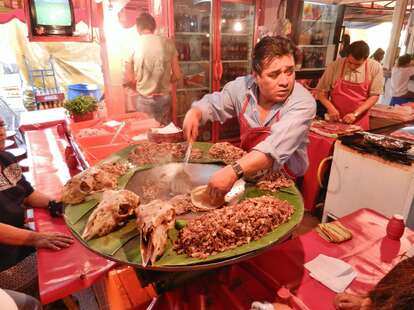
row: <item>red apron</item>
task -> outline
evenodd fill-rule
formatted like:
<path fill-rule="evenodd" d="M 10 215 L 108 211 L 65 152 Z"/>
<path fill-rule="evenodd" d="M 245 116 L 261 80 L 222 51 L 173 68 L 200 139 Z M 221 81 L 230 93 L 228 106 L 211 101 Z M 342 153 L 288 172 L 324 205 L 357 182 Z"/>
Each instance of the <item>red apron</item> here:
<path fill-rule="evenodd" d="M 248 123 L 244 115 L 248 105 L 249 97 L 247 96 L 244 103 L 241 113 L 239 115 L 240 137 L 241 142 L 240 147 L 244 150 L 248 152 L 254 147 L 265 139 L 270 135 L 271 131 L 271 127 L 269 126 L 265 127 L 261 127 L 251 128 Z M 278 111 L 275 117 L 275 122 L 278 122 L 280 118 L 279 111 Z"/>
<path fill-rule="evenodd" d="M 342 67 L 340 76 L 338 80 L 337 80 L 331 93 L 331 99 L 334 105 L 339 112 L 342 119 L 346 114 L 353 113 L 358 107 L 362 105 L 364 101 L 368 98 L 370 83 L 368 76 L 368 64 L 365 60 L 365 78 L 364 82 L 360 83 L 355 83 L 348 81 L 344 80 L 343 76 L 346 63 L 346 60 Z M 369 116 L 367 111 L 358 117 L 355 124 L 361 126 L 365 130 L 369 130 Z"/>

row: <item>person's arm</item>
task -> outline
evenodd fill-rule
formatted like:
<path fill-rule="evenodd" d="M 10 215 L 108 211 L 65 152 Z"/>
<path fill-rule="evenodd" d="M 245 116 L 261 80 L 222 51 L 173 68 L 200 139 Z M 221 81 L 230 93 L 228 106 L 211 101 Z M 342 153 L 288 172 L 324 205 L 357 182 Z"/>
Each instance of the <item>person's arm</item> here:
<path fill-rule="evenodd" d="M 136 89 L 136 79 L 134 69 L 133 53 L 126 60 L 124 64 L 123 73 L 123 87 L 130 88 L 134 90 Z"/>
<path fill-rule="evenodd" d="M 290 111 L 287 111 L 278 122 L 271 126 L 272 132 L 270 136 L 255 146 L 253 150 L 241 158 L 238 162 L 246 176 L 250 176 L 255 175 L 258 171 L 272 167 L 276 170 L 280 169 L 289 159 L 303 143 L 303 137 L 307 136 L 311 122 L 315 115 L 316 111 L 316 106 L 313 99 L 309 94 L 309 103 L 293 105 Z M 219 202 L 226 193 L 230 190 L 237 178 L 236 174 L 231 166 L 227 166 L 221 169 L 212 176 L 209 181 L 208 191 L 213 203 Z M 306 166 L 302 168 L 297 168 L 297 171 L 306 170 Z"/>
<path fill-rule="evenodd" d="M 38 248 L 46 248 L 55 250 L 59 250 L 63 248 L 70 246 L 73 242 L 72 237 L 59 233 L 41 233 L 19 228 L 9 225 L 0 222 L 0 244 L 5 244 L 19 246 L 32 246 Z"/>
<path fill-rule="evenodd" d="M 335 63 L 331 63 L 326 69 L 324 73 L 318 83 L 317 88 L 316 86 L 317 92 L 317 98 L 327 110 L 329 117 L 330 121 L 340 121 L 340 114 L 333 103 L 329 99 L 328 94 L 332 89 L 335 71 L 338 67 Z"/>
<path fill-rule="evenodd" d="M 324 91 L 318 91 L 317 99 L 318 99 L 327 110 L 329 116 L 329 120 L 332 121 L 340 121 L 340 114 L 339 112 L 334 105 L 328 98 L 327 93 Z"/>
<path fill-rule="evenodd" d="M 35 190 L 25 199 L 24 204 L 35 208 L 47 208 L 48 206 L 48 204 L 51 199 L 50 197 L 40 192 Z"/>
<path fill-rule="evenodd" d="M 369 97 L 368 98 L 368 99 L 352 113 L 347 114 L 343 117 L 343 121 L 348 124 L 351 124 L 355 122 L 358 118 L 361 115 L 367 111 L 373 106 L 375 105 L 379 98 L 379 95 L 374 95 Z"/>
<path fill-rule="evenodd" d="M 351 113 L 348 114 L 343 117 L 343 121 L 348 124 L 352 124 L 364 113 L 368 111 L 371 107 L 375 105 L 379 98 L 379 97 L 383 92 L 384 83 L 384 79 L 382 67 L 379 63 L 373 60 L 369 62 L 368 66 L 372 66 L 371 81 L 370 85 L 369 96 L 362 104 Z"/>
<path fill-rule="evenodd" d="M 200 100 L 193 103 L 191 109 L 187 112 L 183 122 L 183 128 L 184 134 L 187 140 L 196 141 L 199 126 L 204 124 L 208 121 L 219 121 L 223 123 L 227 120 L 237 116 L 236 103 L 238 94 L 245 93 L 245 82 L 244 78 L 239 78 L 226 84 L 222 91 L 206 95 Z"/>
<path fill-rule="evenodd" d="M 172 83 L 177 81 L 182 78 L 182 74 L 181 69 L 179 63 L 178 56 L 176 53 L 173 57 L 171 65 L 172 72 L 171 77 L 171 81 Z"/>

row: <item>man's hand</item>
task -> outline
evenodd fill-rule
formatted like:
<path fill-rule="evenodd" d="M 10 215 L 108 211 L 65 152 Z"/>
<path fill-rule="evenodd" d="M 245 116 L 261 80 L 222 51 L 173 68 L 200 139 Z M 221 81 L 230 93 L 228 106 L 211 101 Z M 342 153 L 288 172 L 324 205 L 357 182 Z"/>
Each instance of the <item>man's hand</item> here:
<path fill-rule="evenodd" d="M 345 115 L 343 119 L 344 123 L 348 124 L 352 124 L 356 121 L 356 117 L 355 117 L 354 113 L 349 113 Z"/>
<path fill-rule="evenodd" d="M 356 295 L 345 293 L 340 293 L 335 296 L 334 303 L 336 309 L 343 310 L 360 310 L 362 304 L 364 300 L 364 297 Z"/>
<path fill-rule="evenodd" d="M 61 249 L 69 247 L 73 242 L 73 238 L 67 235 L 61 233 L 49 232 L 42 233 L 36 232 L 34 232 L 33 237 L 32 245 L 37 248 L 45 248 L 55 250 L 61 250 Z"/>
<path fill-rule="evenodd" d="M 332 107 L 333 108 L 328 109 L 329 121 L 333 122 L 337 122 L 341 120 L 340 118 L 340 114 L 338 110 L 336 108 Z"/>
<path fill-rule="evenodd" d="M 195 141 L 197 140 L 199 124 L 201 119 L 201 112 L 199 109 L 195 108 L 191 108 L 186 114 L 183 123 L 183 127 L 184 135 L 187 141 Z"/>
<path fill-rule="evenodd" d="M 231 166 L 227 166 L 215 172 L 211 177 L 208 184 L 207 193 L 209 194 L 211 203 L 213 205 L 222 205 L 224 202 L 224 197 L 231 189 L 233 185 L 237 180 L 237 176 L 235 172 Z"/>

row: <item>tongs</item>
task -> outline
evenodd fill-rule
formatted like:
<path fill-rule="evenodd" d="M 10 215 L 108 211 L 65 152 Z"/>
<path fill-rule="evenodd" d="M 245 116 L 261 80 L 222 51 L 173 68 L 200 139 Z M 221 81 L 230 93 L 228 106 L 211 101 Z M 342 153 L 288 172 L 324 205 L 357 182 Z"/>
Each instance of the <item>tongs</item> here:
<path fill-rule="evenodd" d="M 184 158 L 182 169 L 179 169 L 174 178 L 174 180 L 171 184 L 171 189 L 173 193 L 180 194 L 189 192 L 191 189 L 191 179 L 187 172 L 186 173 L 185 169 L 188 165 L 189 160 L 191 156 L 192 146 L 192 142 L 191 139 L 188 143 L 186 152 Z"/>

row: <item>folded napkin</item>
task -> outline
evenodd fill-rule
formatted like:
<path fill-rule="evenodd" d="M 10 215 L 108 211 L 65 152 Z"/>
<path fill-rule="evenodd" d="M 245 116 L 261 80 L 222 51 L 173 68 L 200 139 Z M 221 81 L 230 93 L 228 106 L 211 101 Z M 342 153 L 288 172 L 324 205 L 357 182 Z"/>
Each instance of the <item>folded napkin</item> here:
<path fill-rule="evenodd" d="M 338 221 L 334 221 L 334 222 L 322 224 L 319 224 L 316 230 L 322 238 L 330 242 L 337 243 L 339 243 L 348 240 L 352 238 L 352 233 L 344 226 L 339 222 Z"/>
<path fill-rule="evenodd" d="M 321 254 L 313 260 L 303 265 L 305 268 L 310 271 L 310 276 L 316 280 L 320 282 L 327 287 L 337 293 L 343 292 L 356 276 L 356 272 L 353 270 L 352 266 L 345 262 L 339 259 L 338 259 Z"/>

